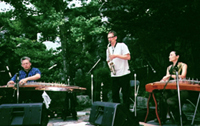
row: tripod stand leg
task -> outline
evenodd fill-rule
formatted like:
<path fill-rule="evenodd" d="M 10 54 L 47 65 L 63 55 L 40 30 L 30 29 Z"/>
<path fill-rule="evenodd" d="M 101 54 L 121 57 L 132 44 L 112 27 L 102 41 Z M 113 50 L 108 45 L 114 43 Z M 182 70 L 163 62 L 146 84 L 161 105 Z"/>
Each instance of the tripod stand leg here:
<path fill-rule="evenodd" d="M 197 100 L 197 104 L 196 105 L 195 110 L 192 121 L 191 125 L 193 125 L 196 114 L 199 103 L 200 96 L 200 92 Z"/>

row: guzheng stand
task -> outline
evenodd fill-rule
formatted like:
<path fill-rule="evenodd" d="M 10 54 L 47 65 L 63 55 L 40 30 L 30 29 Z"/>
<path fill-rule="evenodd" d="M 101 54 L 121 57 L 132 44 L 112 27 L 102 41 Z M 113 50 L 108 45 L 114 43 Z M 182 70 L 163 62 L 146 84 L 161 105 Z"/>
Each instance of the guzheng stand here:
<path fill-rule="evenodd" d="M 157 107 L 157 102 L 154 94 L 154 90 L 163 90 L 164 86 L 165 86 L 165 82 L 154 82 L 152 83 L 146 84 L 145 87 L 146 91 L 149 92 L 149 97 L 147 103 L 147 111 L 146 116 L 144 122 L 147 122 L 147 118 L 149 113 L 149 102 L 151 98 L 152 97 L 153 97 L 155 105 L 155 112 L 159 123 L 161 126 L 161 122 L 158 114 Z M 180 90 L 195 91 L 199 92 L 199 97 L 198 97 L 194 113 L 192 123 L 191 122 L 192 126 L 196 115 L 196 114 L 200 99 L 200 87 L 199 82 L 195 83 L 187 80 L 182 80 L 180 81 L 179 82 L 179 86 Z M 175 81 L 170 81 L 166 87 L 166 89 L 175 90 L 177 90 L 177 85 Z"/>
<path fill-rule="evenodd" d="M 157 102 L 154 94 L 153 91 L 148 93 L 150 94 L 149 95 L 147 103 L 147 111 L 146 116 L 144 122 L 147 122 L 147 120 L 149 112 L 149 102 L 152 95 L 155 105 L 155 110 L 156 116 L 160 125 L 161 125 L 161 121 L 159 117 L 157 107 L 158 109 L 157 104 Z"/>
<path fill-rule="evenodd" d="M 191 125 L 193 125 L 196 114 L 199 103 L 200 97 L 200 91 L 199 94 L 196 105 L 195 110 L 192 121 Z"/>

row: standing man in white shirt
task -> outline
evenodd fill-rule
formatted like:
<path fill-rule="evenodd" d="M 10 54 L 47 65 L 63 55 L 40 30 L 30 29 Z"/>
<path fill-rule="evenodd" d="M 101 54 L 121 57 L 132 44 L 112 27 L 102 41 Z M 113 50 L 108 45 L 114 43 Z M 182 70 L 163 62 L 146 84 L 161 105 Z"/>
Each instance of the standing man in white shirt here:
<path fill-rule="evenodd" d="M 123 101 L 123 102 L 128 109 L 129 109 L 130 103 L 129 97 L 130 95 L 130 73 L 128 61 L 129 60 L 131 59 L 130 53 L 128 48 L 126 44 L 121 42 L 117 42 L 117 35 L 115 31 L 110 31 L 108 34 L 108 40 L 111 46 L 107 48 L 106 53 L 107 57 L 106 61 L 107 60 L 109 67 L 110 67 L 109 63 L 113 62 L 114 70 L 111 70 L 112 86 L 112 98 L 113 102 L 118 103 L 120 103 L 120 98 L 119 94 L 120 88 L 122 89 Z"/>

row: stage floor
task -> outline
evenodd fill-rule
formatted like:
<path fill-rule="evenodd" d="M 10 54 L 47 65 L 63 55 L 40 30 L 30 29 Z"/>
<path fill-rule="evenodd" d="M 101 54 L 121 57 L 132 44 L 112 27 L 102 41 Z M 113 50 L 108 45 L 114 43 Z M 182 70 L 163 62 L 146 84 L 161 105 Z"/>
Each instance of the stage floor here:
<path fill-rule="evenodd" d="M 92 109 L 89 108 L 81 111 L 78 111 L 77 114 L 78 120 L 73 120 L 73 118 L 72 117 L 68 117 L 66 121 L 64 121 L 59 117 L 55 118 L 51 118 L 49 121 L 47 126 L 95 126 L 89 123 L 90 110 Z M 139 122 L 140 126 L 159 126 L 159 123 L 154 121 L 155 120 L 151 120 L 146 123 L 142 122 Z M 193 113 L 187 112 L 189 113 L 185 113 L 188 119 L 188 124 L 183 126 L 191 126 L 192 119 L 193 115 Z M 200 126 L 200 114 L 199 112 L 196 116 L 194 124 L 194 126 Z M 165 124 L 162 126 L 176 126 L 178 125 L 174 124 L 169 120 L 167 120 Z"/>

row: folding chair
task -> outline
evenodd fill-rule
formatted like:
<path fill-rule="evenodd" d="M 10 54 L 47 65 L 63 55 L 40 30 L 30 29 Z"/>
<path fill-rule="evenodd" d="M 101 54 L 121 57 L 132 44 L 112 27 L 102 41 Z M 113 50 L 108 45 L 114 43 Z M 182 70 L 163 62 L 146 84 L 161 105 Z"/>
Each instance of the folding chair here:
<path fill-rule="evenodd" d="M 194 105 L 194 103 L 188 99 L 186 99 L 195 109 L 194 113 L 191 124 L 192 126 L 195 120 L 196 113 L 200 111 L 197 111 L 199 105 L 200 97 L 200 91 L 197 99 L 196 105 Z"/>
<path fill-rule="evenodd" d="M 192 126 L 194 123 L 197 112 L 200 112 L 197 110 L 198 109 L 199 101 L 200 101 L 200 92 L 199 92 L 198 98 L 197 98 L 196 105 L 190 99 L 186 99 L 186 101 L 187 101 L 185 104 L 188 104 L 189 103 L 195 110 L 194 110 L 194 114 L 192 118 L 192 122 L 191 123 Z M 172 118 L 173 119 L 173 122 L 175 120 L 173 114 L 171 113 L 171 110 L 169 114 L 171 119 Z M 189 102 L 187 103 L 187 102 Z"/>
<path fill-rule="evenodd" d="M 136 105 L 137 105 L 137 95 L 138 95 L 138 91 L 139 91 L 139 85 L 140 85 L 140 82 L 138 80 L 137 81 L 135 76 L 135 80 L 130 80 L 130 86 L 131 88 L 134 88 L 134 100 L 130 97 L 130 100 L 133 102 L 134 105 L 133 105 L 133 109 L 132 110 L 135 111 L 135 116 L 137 115 L 137 112 L 136 111 L 137 111 Z M 135 75 L 136 76 L 136 75 Z"/>

